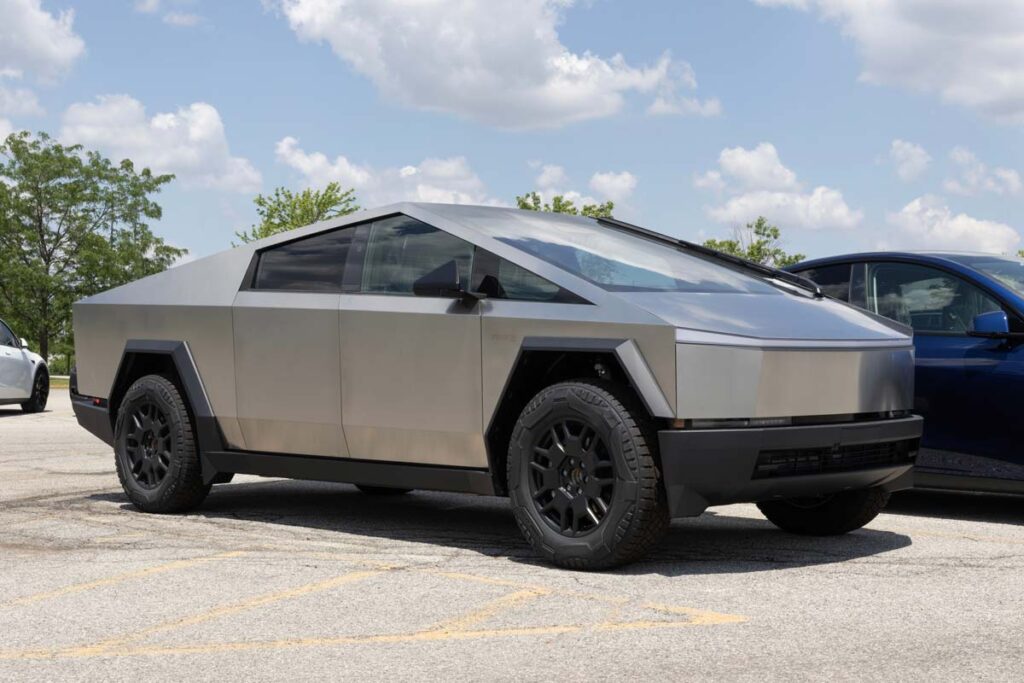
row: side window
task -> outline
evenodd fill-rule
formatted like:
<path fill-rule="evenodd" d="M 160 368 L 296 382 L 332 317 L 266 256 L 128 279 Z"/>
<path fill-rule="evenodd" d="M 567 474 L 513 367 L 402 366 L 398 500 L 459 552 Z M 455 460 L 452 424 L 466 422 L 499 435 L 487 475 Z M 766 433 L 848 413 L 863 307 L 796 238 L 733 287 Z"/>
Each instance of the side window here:
<path fill-rule="evenodd" d="M 458 263 L 461 281 L 468 285 L 472 266 L 474 248 L 472 244 L 443 231 L 409 217 L 401 216 L 375 222 L 371 225 L 362 276 L 362 291 L 368 293 L 401 294 L 413 294 L 413 282 L 453 259 Z"/>
<path fill-rule="evenodd" d="M 475 255 L 474 289 L 483 292 L 493 299 L 559 303 L 589 303 L 576 295 L 516 264 L 478 247 Z"/>
<path fill-rule="evenodd" d="M 356 231 L 354 226 L 297 240 L 267 249 L 260 254 L 253 285 L 253 289 L 317 292 L 343 292 L 346 262 L 349 258 L 350 250 Z"/>
<path fill-rule="evenodd" d="M 872 263 L 867 266 L 865 287 L 868 310 L 909 325 L 917 332 L 948 333 L 964 333 L 972 328 L 973 319 L 976 315 L 1002 309 L 999 304 L 975 286 L 940 270 L 919 265 L 898 263 Z"/>
<path fill-rule="evenodd" d="M 850 286 L 851 268 L 850 264 L 839 264 L 809 269 L 800 272 L 801 275 L 814 281 L 823 291 L 827 295 L 846 302 L 850 302 Z"/>
<path fill-rule="evenodd" d="M 8 346 L 12 347 L 16 346 L 15 341 L 15 337 L 12 331 L 2 322 L 0 322 L 0 346 Z"/>

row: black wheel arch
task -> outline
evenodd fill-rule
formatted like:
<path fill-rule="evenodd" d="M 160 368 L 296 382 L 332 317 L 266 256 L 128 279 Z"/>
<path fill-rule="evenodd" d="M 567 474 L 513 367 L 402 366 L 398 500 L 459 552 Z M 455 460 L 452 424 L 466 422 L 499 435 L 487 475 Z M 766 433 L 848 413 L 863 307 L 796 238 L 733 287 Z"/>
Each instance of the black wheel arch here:
<path fill-rule="evenodd" d="M 619 384 L 631 391 L 646 410 L 648 417 L 657 421 L 674 417 L 672 411 L 633 340 L 615 338 L 525 337 L 522 343 L 485 433 L 485 442 L 489 467 L 497 495 L 508 495 L 506 464 L 509 442 L 515 422 L 529 401 L 543 388 L 559 382 L 583 378 L 601 379 Z"/>
<path fill-rule="evenodd" d="M 217 480 L 218 472 L 206 458 L 205 453 L 224 450 L 226 443 L 218 424 L 187 342 L 179 340 L 127 340 L 108 398 L 108 412 L 112 431 L 122 401 L 131 384 L 145 375 L 161 375 L 170 380 L 182 394 L 186 402 L 186 407 L 194 424 L 204 479 L 209 483 Z"/>

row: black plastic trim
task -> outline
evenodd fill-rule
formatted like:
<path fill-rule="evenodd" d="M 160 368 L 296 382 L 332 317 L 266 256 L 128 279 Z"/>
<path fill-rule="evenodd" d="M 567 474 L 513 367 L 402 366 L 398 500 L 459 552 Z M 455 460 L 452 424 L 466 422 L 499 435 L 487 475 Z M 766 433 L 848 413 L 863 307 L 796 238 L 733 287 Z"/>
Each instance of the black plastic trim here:
<path fill-rule="evenodd" d="M 820 495 L 843 490 L 880 486 L 889 491 L 909 488 L 913 483 L 911 463 L 852 471 L 754 480 L 752 476 L 759 453 L 766 450 L 795 449 L 889 442 L 921 438 L 923 418 L 916 416 L 860 423 L 806 426 L 703 430 L 664 430 L 659 433 L 662 472 L 672 517 L 700 515 L 708 506 L 744 502 L 755 502 L 783 498 Z"/>
<path fill-rule="evenodd" d="M 105 401 L 98 405 L 93 402 L 94 398 L 75 395 L 71 396 L 73 410 L 79 425 L 112 447 L 114 443 L 113 430 L 108 408 Z"/>
<path fill-rule="evenodd" d="M 402 488 L 470 493 L 482 495 L 495 495 L 494 487 L 488 469 L 458 468 L 429 465 L 324 457 L 226 450 L 206 452 L 206 458 L 218 472 L 308 480 L 335 482 Z"/>

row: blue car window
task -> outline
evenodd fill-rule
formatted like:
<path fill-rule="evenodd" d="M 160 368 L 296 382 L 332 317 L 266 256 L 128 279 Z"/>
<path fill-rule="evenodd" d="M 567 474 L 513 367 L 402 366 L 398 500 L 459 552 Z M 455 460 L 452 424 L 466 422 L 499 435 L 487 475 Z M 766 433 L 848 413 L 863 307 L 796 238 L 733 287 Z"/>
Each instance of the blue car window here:
<path fill-rule="evenodd" d="M 866 278 L 866 290 L 867 308 L 871 311 L 910 326 L 918 333 L 956 333 L 963 334 L 971 329 L 975 315 L 1002 309 L 998 303 L 972 284 L 938 269 L 908 263 L 868 263 Z"/>

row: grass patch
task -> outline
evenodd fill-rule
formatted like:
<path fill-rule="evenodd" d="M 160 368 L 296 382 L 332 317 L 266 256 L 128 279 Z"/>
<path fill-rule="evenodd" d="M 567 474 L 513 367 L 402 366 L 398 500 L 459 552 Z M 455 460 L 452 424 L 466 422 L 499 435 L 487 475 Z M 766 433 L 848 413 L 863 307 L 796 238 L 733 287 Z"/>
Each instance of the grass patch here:
<path fill-rule="evenodd" d="M 50 389 L 69 389 L 69 378 L 65 377 L 50 377 Z"/>

